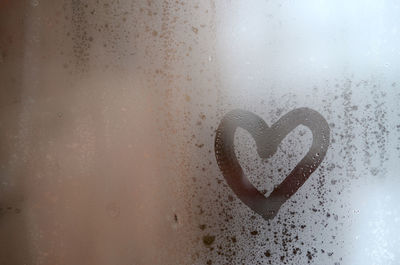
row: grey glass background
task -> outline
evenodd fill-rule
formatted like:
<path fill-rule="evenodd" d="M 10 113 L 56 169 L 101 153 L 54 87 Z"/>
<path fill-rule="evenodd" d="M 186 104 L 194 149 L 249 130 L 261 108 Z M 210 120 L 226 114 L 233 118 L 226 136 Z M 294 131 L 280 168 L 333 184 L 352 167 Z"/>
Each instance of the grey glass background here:
<path fill-rule="evenodd" d="M 400 138 L 399 107 L 400 3 L 393 1 L 175 1 L 82 0 L 62 1 L 39 0 L 19 1 L 1 0 L 0 8 L 0 264 L 15 265 L 46 264 L 310 264 L 399 264 L 399 238 Z M 275 219 L 267 222 L 244 205 L 229 188 L 216 163 L 214 151 L 215 130 L 225 113 L 238 108 L 254 112 L 271 125 L 286 113 L 301 106 L 317 110 L 328 121 L 331 131 L 331 143 L 324 161 L 295 195 L 283 205 Z M 308 128 L 300 126 L 285 138 L 275 156 L 265 162 L 257 156 L 253 138 L 244 130 L 238 129 L 235 142 L 237 155 L 246 174 L 259 189 L 270 193 L 273 186 L 279 184 L 305 154 L 313 138 Z"/>

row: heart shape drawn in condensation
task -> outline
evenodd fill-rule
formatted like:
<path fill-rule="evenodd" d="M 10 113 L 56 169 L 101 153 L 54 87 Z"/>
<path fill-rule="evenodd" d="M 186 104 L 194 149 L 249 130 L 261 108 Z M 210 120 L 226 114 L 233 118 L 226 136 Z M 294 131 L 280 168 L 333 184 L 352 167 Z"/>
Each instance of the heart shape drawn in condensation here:
<path fill-rule="evenodd" d="M 219 168 L 222 172 L 224 177 L 231 188 L 234 192 L 247 206 L 267 220 L 274 218 L 283 204 L 300 188 L 321 163 L 328 149 L 330 134 L 330 130 L 327 121 L 317 112 L 308 108 L 299 108 L 291 111 L 282 117 L 274 124 L 270 127 L 258 116 L 248 111 L 240 110 L 235 110 L 231 111 L 224 116 L 216 132 L 215 145 L 215 153 Z M 269 158 L 277 152 L 277 147 L 286 136 L 299 125 L 303 125 L 307 127 L 311 130 L 313 139 L 312 145 L 308 152 L 305 156 L 282 182 L 266 197 L 253 185 L 245 175 L 239 163 L 234 150 L 234 137 L 236 129 L 240 127 L 248 131 L 254 139 L 257 147 L 257 152 L 261 158 Z"/>

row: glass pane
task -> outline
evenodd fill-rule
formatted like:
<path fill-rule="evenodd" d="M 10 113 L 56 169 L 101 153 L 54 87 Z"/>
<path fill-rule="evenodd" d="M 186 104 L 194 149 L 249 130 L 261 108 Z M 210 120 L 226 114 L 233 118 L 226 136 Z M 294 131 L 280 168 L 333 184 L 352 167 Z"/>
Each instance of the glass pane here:
<path fill-rule="evenodd" d="M 400 153 L 399 94 L 400 42 L 400 4 L 396 1 L 213 1 L 160 1 L 96 0 L 48 1 L 38 0 L 16 1 L 0 0 L 0 247 L 0 264 L 14 265 L 81 264 L 105 265 L 114 264 L 331 264 L 335 265 L 398 264 L 400 252 L 399 163 Z"/>

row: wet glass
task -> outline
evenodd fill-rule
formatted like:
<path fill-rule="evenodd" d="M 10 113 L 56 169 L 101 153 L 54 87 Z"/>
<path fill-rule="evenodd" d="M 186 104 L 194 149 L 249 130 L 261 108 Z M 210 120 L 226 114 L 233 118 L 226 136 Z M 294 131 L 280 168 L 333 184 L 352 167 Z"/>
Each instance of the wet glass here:
<path fill-rule="evenodd" d="M 269 264 L 396 265 L 400 257 L 399 159 L 400 155 L 400 79 L 400 4 L 396 1 L 228 1 L 81 0 L 63 1 L 26 0 L 22 1 L 0 0 L 0 264 L 14 265 L 87 264 L 105 265 L 190 264 Z"/>

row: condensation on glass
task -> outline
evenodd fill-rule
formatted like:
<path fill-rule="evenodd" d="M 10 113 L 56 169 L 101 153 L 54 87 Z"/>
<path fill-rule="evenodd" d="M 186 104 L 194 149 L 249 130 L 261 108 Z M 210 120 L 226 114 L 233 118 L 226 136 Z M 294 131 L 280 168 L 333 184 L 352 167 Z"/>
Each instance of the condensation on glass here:
<path fill-rule="evenodd" d="M 14 265 L 87 264 L 105 265 L 114 264 L 328 264 L 338 265 L 379 264 L 398 264 L 400 253 L 399 163 L 400 155 L 400 91 L 400 4 L 396 1 L 227 1 L 84 0 L 61 1 L 27 0 L 19 1 L 1 0 L 0 9 L 0 264 Z"/>

